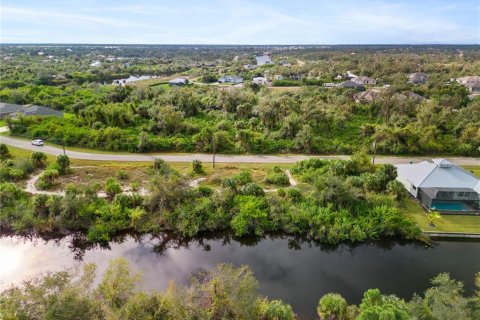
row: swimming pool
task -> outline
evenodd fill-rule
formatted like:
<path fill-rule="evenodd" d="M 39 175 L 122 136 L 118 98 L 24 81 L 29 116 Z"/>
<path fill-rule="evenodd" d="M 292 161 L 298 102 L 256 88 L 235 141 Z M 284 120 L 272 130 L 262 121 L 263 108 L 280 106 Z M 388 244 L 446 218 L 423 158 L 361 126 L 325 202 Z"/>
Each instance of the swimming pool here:
<path fill-rule="evenodd" d="M 460 202 L 437 201 L 433 201 L 431 207 L 432 210 L 447 211 L 470 211 L 471 209 L 469 206 L 464 203 Z"/>

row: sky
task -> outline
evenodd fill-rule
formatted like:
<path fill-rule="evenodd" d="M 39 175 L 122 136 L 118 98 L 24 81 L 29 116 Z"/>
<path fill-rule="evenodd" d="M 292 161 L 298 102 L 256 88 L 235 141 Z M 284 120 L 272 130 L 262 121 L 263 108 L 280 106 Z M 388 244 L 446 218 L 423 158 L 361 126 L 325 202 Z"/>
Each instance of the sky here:
<path fill-rule="evenodd" d="M 480 0 L 391 0 L 387 1 L 369 0 L 179 0 L 136 1 L 114 0 L 84 0 L 80 1 L 64 0 L 0 0 L 0 43 L 99 43 L 132 44 L 365 44 L 480 44 Z"/>

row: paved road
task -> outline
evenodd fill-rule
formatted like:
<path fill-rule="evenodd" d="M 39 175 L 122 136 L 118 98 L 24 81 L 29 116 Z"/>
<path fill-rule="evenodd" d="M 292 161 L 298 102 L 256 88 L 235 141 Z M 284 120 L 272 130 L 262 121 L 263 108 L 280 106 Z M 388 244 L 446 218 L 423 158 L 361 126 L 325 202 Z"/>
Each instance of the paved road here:
<path fill-rule="evenodd" d="M 170 162 L 190 162 L 196 159 L 206 163 L 212 162 L 212 154 L 193 153 L 189 154 L 137 154 L 133 153 L 127 154 L 114 153 L 106 154 L 101 154 L 73 151 L 67 149 L 66 154 L 73 159 L 95 160 L 116 161 L 122 162 L 127 161 L 139 162 L 148 161 L 152 161 L 157 158 L 160 158 Z M 319 156 L 297 155 L 230 155 L 216 154 L 215 161 L 219 163 L 292 163 L 312 157 L 316 157 L 324 159 L 348 159 L 350 156 L 338 155 L 323 155 Z M 18 148 L 36 151 L 41 151 L 47 154 L 58 155 L 63 153 L 62 148 L 51 146 L 45 146 L 39 147 L 31 145 L 30 141 L 21 140 L 4 136 L 0 136 L 0 142 Z M 376 163 L 382 163 L 399 164 L 413 162 L 418 162 L 430 159 L 429 157 L 394 157 L 390 156 L 386 157 L 376 157 Z M 480 158 L 456 157 L 448 157 L 449 160 L 459 165 L 480 165 Z"/>

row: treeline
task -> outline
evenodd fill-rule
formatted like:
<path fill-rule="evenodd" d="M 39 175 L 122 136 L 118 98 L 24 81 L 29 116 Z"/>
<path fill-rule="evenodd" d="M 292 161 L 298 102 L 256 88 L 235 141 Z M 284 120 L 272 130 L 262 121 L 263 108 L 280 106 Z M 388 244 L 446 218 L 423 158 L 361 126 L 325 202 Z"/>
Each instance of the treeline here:
<path fill-rule="evenodd" d="M 222 89 L 194 87 L 170 89 L 158 88 L 98 88 L 61 91 L 40 95 L 42 101 L 33 101 L 39 104 L 43 102 L 58 108 L 70 103 L 68 110 L 76 114 L 75 118 L 21 118 L 8 122 L 13 134 L 31 138 L 40 137 L 58 144 L 64 141 L 67 145 L 114 151 L 120 150 L 135 152 L 185 151 L 212 152 L 214 144 L 217 152 L 232 153 L 272 153 L 285 152 L 350 154 L 364 147 L 374 152 L 372 142 L 376 142 L 376 152 L 383 154 L 446 154 L 475 156 L 480 154 L 480 100 L 465 100 L 466 92 L 460 85 L 429 90 L 430 100 L 420 101 L 393 90 L 388 90 L 379 95 L 378 99 L 370 103 L 355 103 L 355 91 L 342 89 L 322 90 L 306 88 L 299 92 L 274 92 L 254 87 L 242 89 Z M 38 87 L 25 95 L 40 90 L 47 92 L 46 87 Z M 65 92 L 61 97 L 51 98 L 61 92 Z"/>
<path fill-rule="evenodd" d="M 132 231 L 143 233 L 169 232 L 184 237 L 192 237 L 201 233 L 227 230 L 240 237 L 250 235 L 261 236 L 269 232 L 279 232 L 307 237 L 320 242 L 335 244 L 344 241 L 358 242 L 386 237 L 399 237 L 405 239 L 418 239 L 421 233 L 417 226 L 396 207 L 397 201 L 405 196 L 405 189 L 396 181 L 396 169 L 391 165 L 383 165 L 377 169 L 370 164 L 370 160 L 365 155 L 356 155 L 352 161 L 334 161 L 330 162 L 314 159 L 301 162 L 292 170 L 306 183 L 306 190 L 291 187 L 266 194 L 260 186 L 253 182 L 249 171 L 245 171 L 217 182 L 217 190 L 207 187 L 190 187 L 185 177 L 177 173 L 159 158 L 148 171 L 152 178 L 145 197 L 135 192 L 129 195 L 121 193 L 120 184 L 113 178 L 107 179 L 104 186 L 94 182 L 83 189 L 70 185 L 66 187 L 64 196 L 40 194 L 31 196 L 9 181 L 15 181 L 13 162 L 6 160 L 0 168 L 0 197 L 2 205 L 0 220 L 2 227 L 21 233 L 34 231 L 40 233 L 85 231 L 90 242 L 107 242 L 118 233 Z M 40 187 L 47 188 L 55 183 L 56 177 L 70 172 L 68 157 L 62 155 L 44 171 L 39 181 Z M 281 172 L 273 170 L 267 177 L 267 183 L 286 185 L 288 180 Z M 36 153 L 30 161 L 42 166 L 48 165 Z M 100 188 L 106 192 L 107 197 L 103 198 L 98 195 Z"/>
<path fill-rule="evenodd" d="M 189 286 L 182 286 L 172 282 L 164 292 L 142 290 L 141 285 L 141 275 L 133 271 L 125 259 L 112 260 L 109 266 L 100 279 L 96 281 L 96 265 L 87 263 L 82 270 L 69 270 L 46 274 L 7 289 L 0 293 L 0 313 L 5 320 L 55 319 L 72 320 L 100 320 L 104 319 L 135 320 L 161 319 L 174 320 L 252 319 L 265 320 L 293 320 L 297 318 L 291 306 L 279 300 L 269 300 L 258 293 L 258 283 L 250 269 L 245 266 L 236 268 L 231 265 L 222 264 L 211 270 L 202 272 L 192 276 Z M 480 272 L 476 277 L 477 292 L 472 296 L 465 295 L 463 283 L 450 278 L 449 274 L 443 273 L 431 279 L 432 287 L 428 288 L 422 296 L 416 294 L 409 302 L 395 296 L 382 294 L 379 289 L 371 289 L 365 292 L 361 304 L 348 306 L 346 300 L 336 293 L 325 294 L 318 303 L 317 313 L 321 320 L 407 320 L 411 319 L 434 320 L 449 320 L 453 319 L 472 320 L 480 318 Z"/>

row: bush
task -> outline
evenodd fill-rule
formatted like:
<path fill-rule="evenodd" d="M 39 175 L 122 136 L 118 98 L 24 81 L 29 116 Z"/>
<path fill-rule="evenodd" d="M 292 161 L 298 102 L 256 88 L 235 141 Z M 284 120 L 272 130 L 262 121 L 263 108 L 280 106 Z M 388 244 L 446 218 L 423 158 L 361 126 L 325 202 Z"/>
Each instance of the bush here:
<path fill-rule="evenodd" d="M 193 160 L 192 165 L 192 170 L 194 174 L 200 174 L 204 173 L 202 162 L 199 160 Z"/>
<path fill-rule="evenodd" d="M 53 169 L 46 169 L 40 176 L 38 182 L 38 187 L 43 190 L 51 188 L 55 183 L 55 179 L 59 177 L 59 173 L 57 170 Z"/>
<path fill-rule="evenodd" d="M 43 168 L 46 166 L 47 162 L 47 157 L 45 153 L 41 152 L 33 152 L 30 157 L 32 164 L 35 168 Z"/>
<path fill-rule="evenodd" d="M 70 168 L 70 161 L 68 156 L 66 155 L 59 155 L 56 161 L 58 173 L 61 175 L 67 174 L 69 172 Z"/>
<path fill-rule="evenodd" d="M 301 191 L 296 188 L 288 188 L 290 189 L 286 189 L 286 195 L 287 199 L 291 200 L 292 202 L 296 202 L 301 201 L 303 197 Z"/>
<path fill-rule="evenodd" d="M 272 173 L 268 173 L 265 179 L 265 183 L 270 184 L 281 186 L 289 186 L 290 184 L 288 176 L 284 173 L 282 172 L 276 173 L 278 172 L 270 172 Z"/>
<path fill-rule="evenodd" d="M 345 299 L 341 295 L 334 293 L 328 293 L 321 298 L 318 305 L 317 310 L 318 316 L 319 314 L 320 319 L 325 320 L 336 319 L 340 320 L 345 318 L 347 311 L 347 303 Z"/>
<path fill-rule="evenodd" d="M 117 175 L 118 179 L 123 180 L 127 180 L 129 176 L 128 175 L 125 171 L 121 170 L 117 172 Z"/>
<path fill-rule="evenodd" d="M 246 184 L 240 188 L 240 193 L 244 195 L 263 196 L 264 196 L 264 192 L 262 188 L 258 185 L 254 183 L 248 183 Z"/>
<path fill-rule="evenodd" d="M 111 200 L 113 200 L 114 196 L 122 192 L 120 184 L 117 182 L 115 178 L 110 177 L 110 178 L 107 179 L 105 187 L 105 191 L 107 195 L 107 197 Z"/>
<path fill-rule="evenodd" d="M 403 185 L 398 181 L 397 180 L 393 180 L 389 182 L 388 181 L 386 190 L 389 195 L 393 196 L 394 199 L 398 201 L 405 199 L 408 195 L 407 191 Z"/>
<path fill-rule="evenodd" d="M 4 160 L 10 158 L 11 156 L 11 155 L 8 148 L 6 144 L 1 143 L 0 146 L 0 160 Z"/>
<path fill-rule="evenodd" d="M 154 170 L 163 176 L 167 176 L 171 174 L 172 171 L 170 167 L 163 159 L 158 158 L 156 159 L 155 160 L 153 166 Z"/>

